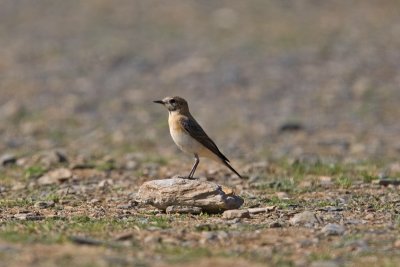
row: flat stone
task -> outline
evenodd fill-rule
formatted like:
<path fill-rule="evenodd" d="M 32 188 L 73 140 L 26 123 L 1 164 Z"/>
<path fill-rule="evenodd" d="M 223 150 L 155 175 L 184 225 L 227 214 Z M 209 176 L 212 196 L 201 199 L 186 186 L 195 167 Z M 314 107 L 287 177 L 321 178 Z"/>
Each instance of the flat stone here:
<path fill-rule="evenodd" d="M 50 171 L 38 179 L 38 183 L 41 185 L 46 185 L 60 183 L 64 182 L 68 180 L 72 177 L 72 171 L 66 168 L 60 168 Z"/>
<path fill-rule="evenodd" d="M 267 213 L 272 211 L 276 209 L 276 206 L 266 206 L 268 207 L 253 208 L 249 208 L 248 210 L 250 214 L 254 214 Z"/>
<path fill-rule="evenodd" d="M 242 210 L 237 209 L 233 210 L 228 210 L 224 211 L 222 217 L 226 219 L 244 218 L 250 218 L 250 214 L 248 210 Z"/>
<path fill-rule="evenodd" d="M 100 246 L 105 244 L 105 242 L 104 241 L 91 238 L 82 236 L 70 236 L 69 238 L 71 242 L 75 243 L 76 244 L 83 245 Z"/>
<path fill-rule="evenodd" d="M 54 207 L 55 206 L 55 202 L 53 201 L 39 201 L 37 202 L 33 205 L 37 208 L 43 209 L 51 207 Z"/>
<path fill-rule="evenodd" d="M 13 217 L 19 220 L 31 220 L 29 221 L 41 220 L 45 218 L 44 216 L 36 213 L 17 213 L 19 214 L 15 214 Z"/>
<path fill-rule="evenodd" d="M 201 207 L 189 206 L 170 206 L 166 208 L 166 213 L 168 214 L 172 214 L 176 213 L 181 214 L 199 214 L 202 212 L 202 208 Z"/>
<path fill-rule="evenodd" d="M 382 179 L 380 179 L 378 180 L 378 184 L 384 186 L 393 185 L 397 186 L 400 185 L 400 179 L 386 178 Z"/>
<path fill-rule="evenodd" d="M 268 224 L 269 228 L 278 228 L 283 227 L 283 223 L 279 221 L 274 221 Z"/>
<path fill-rule="evenodd" d="M 118 234 L 114 236 L 114 240 L 117 241 L 122 241 L 132 239 L 134 236 L 134 232 L 130 231 L 126 232 L 118 233 Z"/>
<path fill-rule="evenodd" d="M 320 223 L 320 221 L 314 213 L 309 211 L 305 211 L 294 215 L 295 216 L 290 219 L 290 223 L 295 226 L 303 226 L 310 227 Z"/>
<path fill-rule="evenodd" d="M 224 191 L 220 185 L 211 182 L 178 178 L 175 177 L 170 179 L 156 180 L 145 182 L 140 188 L 137 196 L 140 203 L 149 204 L 157 208 L 165 211 L 170 206 L 183 206 L 198 207 L 202 209 L 202 211 L 212 213 L 218 213 L 232 209 L 237 209 L 245 202 L 242 198 L 229 192 L 229 195 Z"/>
<path fill-rule="evenodd" d="M 344 226 L 338 224 L 334 224 L 330 223 L 331 224 L 328 224 L 322 228 L 321 232 L 328 236 L 333 235 L 342 235 L 345 231 L 345 230 Z"/>
<path fill-rule="evenodd" d="M 12 165 L 16 163 L 17 159 L 14 155 L 10 154 L 4 154 L 0 156 L 0 165 L 3 166 Z"/>

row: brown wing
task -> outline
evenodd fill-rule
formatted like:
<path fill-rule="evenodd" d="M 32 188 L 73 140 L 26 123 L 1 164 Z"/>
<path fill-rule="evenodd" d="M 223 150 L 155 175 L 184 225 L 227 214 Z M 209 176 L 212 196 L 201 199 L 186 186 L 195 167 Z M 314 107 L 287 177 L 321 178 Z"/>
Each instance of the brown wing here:
<path fill-rule="evenodd" d="M 186 118 L 181 118 L 181 124 L 184 128 L 190 135 L 191 136 L 203 145 L 212 152 L 221 158 L 221 160 L 225 162 L 229 162 L 229 161 L 220 151 L 216 145 L 208 136 L 202 128 L 193 118 L 188 119 L 190 118 L 184 117 Z"/>

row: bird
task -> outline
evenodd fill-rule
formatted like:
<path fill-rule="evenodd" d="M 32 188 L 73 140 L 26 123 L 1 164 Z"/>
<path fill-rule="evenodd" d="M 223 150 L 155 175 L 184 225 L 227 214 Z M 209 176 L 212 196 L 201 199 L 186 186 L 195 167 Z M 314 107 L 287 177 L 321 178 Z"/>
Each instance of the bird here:
<path fill-rule="evenodd" d="M 195 162 L 189 174 L 186 178 L 190 179 L 194 179 L 193 177 L 201 157 L 209 158 L 220 163 L 221 163 L 227 167 L 240 178 L 242 177 L 231 165 L 228 159 L 219 149 L 215 143 L 206 133 L 200 125 L 190 113 L 187 101 L 181 97 L 177 96 L 172 97 L 168 96 L 161 100 L 152 101 L 155 103 L 162 104 L 169 112 L 168 124 L 169 124 L 170 135 L 177 146 L 185 153 L 194 155 Z"/>

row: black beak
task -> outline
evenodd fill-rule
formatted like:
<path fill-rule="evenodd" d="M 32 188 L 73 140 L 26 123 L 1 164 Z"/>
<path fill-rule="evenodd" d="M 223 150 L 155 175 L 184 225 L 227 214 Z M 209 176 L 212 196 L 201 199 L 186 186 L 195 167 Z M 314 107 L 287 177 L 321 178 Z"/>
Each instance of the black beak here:
<path fill-rule="evenodd" d="M 161 100 L 157 100 L 152 102 L 156 103 L 163 104 L 165 103 Z"/>

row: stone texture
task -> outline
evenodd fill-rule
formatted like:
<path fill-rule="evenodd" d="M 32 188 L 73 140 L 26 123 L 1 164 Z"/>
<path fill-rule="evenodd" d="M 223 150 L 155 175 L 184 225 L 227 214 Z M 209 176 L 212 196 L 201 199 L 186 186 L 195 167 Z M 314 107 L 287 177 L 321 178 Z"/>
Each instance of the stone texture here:
<path fill-rule="evenodd" d="M 223 218 L 227 219 L 244 218 L 250 218 L 250 214 L 248 210 L 242 210 L 236 209 L 234 210 L 228 210 L 224 211 L 223 216 Z"/>
<path fill-rule="evenodd" d="M 72 171 L 66 168 L 60 168 L 51 171 L 42 176 L 38 179 L 38 183 L 42 185 L 46 185 L 50 184 L 61 183 L 66 181 L 72 177 Z"/>
<path fill-rule="evenodd" d="M 308 211 L 304 211 L 304 212 L 299 213 L 290 219 L 290 223 L 295 226 L 303 226 L 310 227 L 320 223 L 320 219 L 312 212 Z"/>
<path fill-rule="evenodd" d="M 0 166 L 3 166 L 12 165 L 16 163 L 17 159 L 13 154 L 4 154 L 0 156 Z"/>
<path fill-rule="evenodd" d="M 39 201 L 35 203 L 34 206 L 34 207 L 38 208 L 43 209 L 51 207 L 54 207 L 55 206 L 55 202 L 53 201 Z"/>
<path fill-rule="evenodd" d="M 253 208 L 249 208 L 248 210 L 250 214 L 257 214 L 270 212 L 276 209 L 276 206 L 266 206 L 268 207 Z"/>
<path fill-rule="evenodd" d="M 328 224 L 322 228 L 321 232 L 328 236 L 331 235 L 342 235 L 345 231 L 345 230 L 344 226 L 336 224 L 335 224 L 329 223 L 331 224 Z"/>
<path fill-rule="evenodd" d="M 174 177 L 175 178 L 168 179 L 148 181 L 141 186 L 138 193 L 138 200 L 143 203 L 149 204 L 162 210 L 166 210 L 170 206 L 188 206 L 201 208 L 204 212 L 217 213 L 222 212 L 226 210 L 239 208 L 243 204 L 244 200 L 238 196 L 230 193 L 229 195 L 225 193 L 220 185 L 210 182 L 185 179 Z"/>
<path fill-rule="evenodd" d="M 24 221 L 33 221 L 40 220 L 44 219 L 44 216 L 38 213 L 18 213 L 13 216 L 16 219 Z"/>

